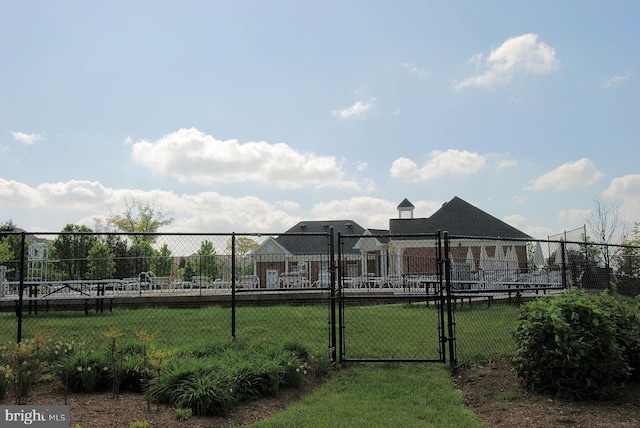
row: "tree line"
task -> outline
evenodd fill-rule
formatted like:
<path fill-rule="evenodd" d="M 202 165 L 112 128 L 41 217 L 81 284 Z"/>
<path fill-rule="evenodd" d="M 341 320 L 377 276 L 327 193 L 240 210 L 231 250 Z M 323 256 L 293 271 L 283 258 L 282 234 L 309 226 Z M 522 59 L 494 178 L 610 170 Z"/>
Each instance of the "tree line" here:
<path fill-rule="evenodd" d="M 222 278 L 225 273 L 223 269 L 229 270 L 231 264 L 227 256 L 218 256 L 214 242 L 204 239 L 195 253 L 188 256 L 175 256 L 166 242 L 159 246 L 156 242 L 158 229 L 174 221 L 153 203 L 147 203 L 135 199 L 127 201 L 124 213 L 110 216 L 106 221 L 106 226 L 101 220 L 95 220 L 97 231 L 83 225 L 67 224 L 53 241 L 38 242 L 30 235 L 25 250 L 32 244 L 40 245 L 46 255 L 47 280 L 71 280 L 86 279 L 95 280 L 117 278 L 137 278 L 140 273 L 151 272 L 157 277 L 166 277 L 172 280 L 189 281 L 194 277 L 205 277 L 212 280 Z M 21 252 L 21 236 L 16 234 L 1 233 L 21 231 L 11 220 L 0 224 L 0 265 L 6 265 L 5 275 L 8 280 L 17 279 L 19 270 L 18 262 Z M 246 254 L 258 245 L 254 240 L 242 236 L 236 240 L 236 253 Z M 237 274 L 245 274 L 249 267 L 240 265 Z M 226 248 L 231 249 L 230 239 Z"/>

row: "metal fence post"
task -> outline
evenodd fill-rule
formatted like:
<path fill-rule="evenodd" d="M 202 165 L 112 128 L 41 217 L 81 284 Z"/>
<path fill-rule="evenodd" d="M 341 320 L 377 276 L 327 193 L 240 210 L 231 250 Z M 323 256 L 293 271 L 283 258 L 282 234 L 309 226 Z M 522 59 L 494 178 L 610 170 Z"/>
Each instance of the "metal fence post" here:
<path fill-rule="evenodd" d="M 231 302 L 231 336 L 233 342 L 236 338 L 236 247 L 235 243 L 236 241 L 236 236 L 234 231 L 231 236 Z"/>
<path fill-rule="evenodd" d="M 561 264 L 561 276 L 562 286 L 565 290 L 567 287 L 567 275 L 566 268 L 567 270 L 566 262 L 567 262 L 565 241 L 561 239 L 560 243 L 561 259 L 562 257 Z"/>
<path fill-rule="evenodd" d="M 337 254 L 338 258 L 337 265 L 335 268 L 337 275 L 335 273 L 338 290 L 337 304 L 339 305 L 338 310 L 338 338 L 337 342 L 338 348 L 338 353 L 337 358 L 342 361 L 344 354 L 344 310 L 343 306 L 344 306 L 342 291 L 342 240 L 341 233 L 337 232 Z"/>
<path fill-rule="evenodd" d="M 335 256 L 334 227 L 329 227 L 329 254 L 330 276 L 330 344 L 330 348 L 331 362 L 335 364 L 337 362 L 336 347 L 336 334 L 337 336 L 336 327 L 336 285 L 335 262 Z"/>
<path fill-rule="evenodd" d="M 436 236 L 436 252 L 437 264 L 438 286 L 439 308 L 438 319 L 440 343 L 439 350 L 442 363 L 446 362 L 446 354 L 447 336 L 444 317 L 445 299 L 445 295 L 443 286 L 444 270 L 444 261 L 442 255 L 442 235 L 439 229 Z"/>
<path fill-rule="evenodd" d="M 22 339 L 23 310 L 24 277 L 25 265 L 25 257 L 26 237 L 26 233 L 22 231 L 21 235 L 20 258 L 19 272 L 20 270 L 19 285 L 19 296 L 18 305 L 16 310 L 18 319 L 17 334 L 17 344 L 21 343 Z"/>
<path fill-rule="evenodd" d="M 451 270 L 451 261 L 449 257 L 450 252 L 449 247 L 449 234 L 445 230 L 444 235 L 444 269 L 446 289 L 448 334 L 449 350 L 449 360 L 451 369 L 455 369 L 457 362 L 455 352 L 455 329 L 453 319 L 452 307 Z"/>

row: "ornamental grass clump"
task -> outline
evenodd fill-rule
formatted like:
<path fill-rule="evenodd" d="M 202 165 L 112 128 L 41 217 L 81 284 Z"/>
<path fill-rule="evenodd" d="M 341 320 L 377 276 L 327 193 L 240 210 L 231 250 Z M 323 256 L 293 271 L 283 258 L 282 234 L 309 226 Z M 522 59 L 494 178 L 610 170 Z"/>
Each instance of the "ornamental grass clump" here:
<path fill-rule="evenodd" d="M 570 290 L 561 295 L 531 302 L 523 309 L 515 331 L 516 351 L 513 361 L 514 370 L 525 386 L 533 390 L 571 399 L 609 399 L 617 396 L 631 373 L 631 367 L 626 350 L 634 347 L 622 343 L 621 333 L 616 323 L 618 315 L 614 305 L 603 303 L 602 297 L 594 296 L 578 290 Z"/>
<path fill-rule="evenodd" d="M 190 351 L 186 354 L 175 354 L 167 361 L 162 370 L 154 375 L 149 385 L 149 393 L 154 402 L 182 409 L 191 409 L 194 415 L 226 415 L 232 406 L 240 401 L 245 401 L 267 396 L 276 395 L 282 387 L 299 387 L 302 383 L 302 378 L 306 373 L 306 364 L 295 353 L 280 346 L 271 346 L 267 348 L 234 343 L 218 349 L 206 356 L 199 352 Z"/>
<path fill-rule="evenodd" d="M 111 383 L 111 375 L 109 367 L 109 356 L 105 350 L 100 350 L 79 348 L 65 358 L 58 361 L 54 368 L 59 379 L 65 384 L 66 388 L 72 391 L 85 392 L 93 392 L 105 390 Z"/>

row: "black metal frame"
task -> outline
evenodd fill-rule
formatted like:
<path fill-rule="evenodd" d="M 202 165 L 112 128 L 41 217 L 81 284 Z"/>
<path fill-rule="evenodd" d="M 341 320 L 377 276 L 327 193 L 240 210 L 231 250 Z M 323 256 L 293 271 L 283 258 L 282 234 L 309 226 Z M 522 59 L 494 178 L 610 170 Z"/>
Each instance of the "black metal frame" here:
<path fill-rule="evenodd" d="M 346 238 L 354 238 L 355 236 L 338 234 L 337 255 L 338 263 L 335 267 L 337 277 L 334 284 L 332 277 L 332 287 L 335 291 L 335 303 L 338 307 L 338 362 L 342 363 L 351 362 L 426 362 L 445 363 L 447 359 L 447 342 L 451 367 L 455 367 L 455 345 L 454 324 L 452 311 L 450 275 L 448 273 L 450 269 L 448 258 L 442 256 L 449 253 L 443 250 L 442 234 L 439 230 L 437 234 L 405 235 L 384 235 L 384 237 L 390 237 L 398 239 L 431 239 L 435 240 L 437 270 L 437 281 L 434 295 L 429 295 L 426 285 L 424 295 L 386 295 L 382 296 L 373 294 L 351 296 L 344 292 L 343 271 L 343 243 Z M 349 310 L 350 303 L 357 302 L 374 303 L 382 301 L 386 303 L 421 302 L 433 302 L 438 310 L 438 356 L 431 358 L 393 358 L 382 355 L 375 358 L 352 358 L 347 355 L 346 348 L 349 339 L 345 334 L 346 325 L 345 312 Z M 445 238 L 445 248 L 448 243 Z M 373 238 L 378 237 L 371 234 Z"/>

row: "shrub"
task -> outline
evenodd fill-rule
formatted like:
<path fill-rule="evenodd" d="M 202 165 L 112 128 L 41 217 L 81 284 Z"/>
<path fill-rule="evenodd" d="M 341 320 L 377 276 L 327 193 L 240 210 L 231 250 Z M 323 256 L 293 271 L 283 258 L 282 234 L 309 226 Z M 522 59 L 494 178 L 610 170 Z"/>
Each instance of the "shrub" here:
<path fill-rule="evenodd" d="M 607 312 L 613 324 L 616 341 L 624 355 L 631 369 L 631 376 L 635 378 L 640 378 L 640 337 L 640 319 L 637 306 L 629 302 L 628 299 L 621 296 L 613 296 L 605 292 L 596 297 L 598 305 Z"/>
<path fill-rule="evenodd" d="M 9 367 L 0 365 L 0 401 L 4 399 L 6 395 L 9 385 L 9 380 L 11 375 L 11 371 Z"/>
<path fill-rule="evenodd" d="M 195 415 L 203 416 L 207 415 L 222 416 L 227 415 L 234 400 L 233 395 L 233 390 L 227 378 L 221 376 L 215 373 L 207 373 L 196 376 L 189 377 L 186 381 L 181 383 L 178 389 L 175 393 L 175 401 L 176 407 L 181 408 L 191 409 Z"/>
<path fill-rule="evenodd" d="M 151 397 L 155 402 L 172 405 L 175 403 L 175 395 L 185 381 L 193 377 L 196 377 L 206 372 L 211 363 L 205 359 L 201 359 L 190 357 L 178 359 L 169 362 L 163 369 L 161 376 L 153 378 L 149 386 L 149 392 Z"/>
<path fill-rule="evenodd" d="M 144 360 L 142 356 L 134 354 L 125 354 L 123 357 L 120 378 L 120 389 L 124 391 L 137 392 L 142 392 L 143 381 L 145 374 Z"/>
<path fill-rule="evenodd" d="M 25 404 L 36 376 L 36 372 L 41 368 L 41 362 L 39 358 L 39 349 L 36 343 L 32 341 L 25 341 L 19 344 L 14 344 L 2 349 L 1 355 L 1 359 L 4 364 L 3 374 L 6 381 L 7 382 L 5 388 L 11 388 L 16 404 Z"/>
<path fill-rule="evenodd" d="M 570 290 L 562 295 L 529 303 L 524 309 L 519 319 L 515 333 L 517 348 L 513 361 L 516 374 L 521 378 L 526 386 L 534 390 L 572 399 L 589 398 L 597 398 L 602 399 L 615 397 L 630 374 L 630 369 L 623 351 L 616 341 L 616 327 L 608 311 L 599 305 L 597 298 L 580 291 Z"/>
<path fill-rule="evenodd" d="M 106 389 L 109 385 L 110 380 L 109 359 L 107 353 L 89 349 L 80 349 L 55 363 L 55 370 L 56 374 L 69 390 L 75 391 L 92 392 Z"/>
<path fill-rule="evenodd" d="M 308 363 L 312 370 L 316 378 L 320 378 L 327 374 L 332 364 L 331 360 L 327 354 L 323 353 L 317 352 L 312 354 L 309 358 Z"/>

